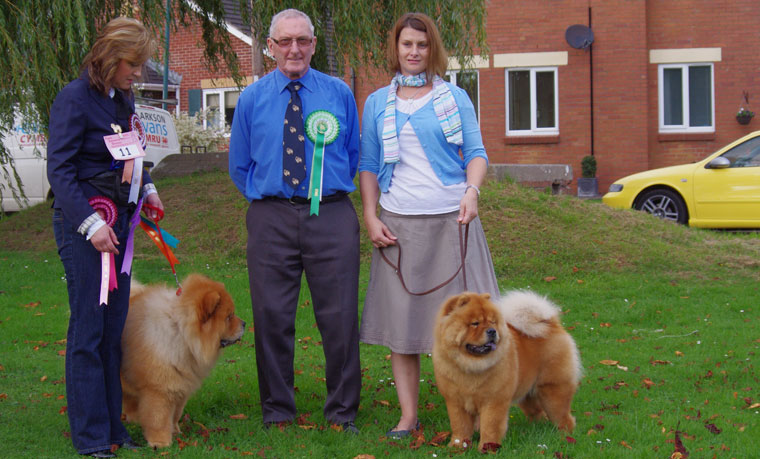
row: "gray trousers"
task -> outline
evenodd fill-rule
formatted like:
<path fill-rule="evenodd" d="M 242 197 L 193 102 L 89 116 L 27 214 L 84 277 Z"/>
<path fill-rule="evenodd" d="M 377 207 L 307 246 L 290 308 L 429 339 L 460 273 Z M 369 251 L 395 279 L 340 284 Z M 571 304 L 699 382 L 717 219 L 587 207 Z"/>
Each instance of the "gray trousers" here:
<path fill-rule="evenodd" d="M 351 200 L 346 196 L 334 201 L 321 203 L 318 216 L 309 216 L 309 204 L 297 204 L 284 199 L 265 199 L 252 201 L 247 212 L 246 220 L 248 234 L 247 257 L 255 336 L 255 348 L 263 422 L 292 421 L 296 415 L 294 392 L 294 366 L 295 324 L 302 274 L 306 275 L 316 320 L 321 335 L 325 357 L 325 373 L 327 393 L 323 414 L 328 421 L 338 423 L 354 420 L 358 408 L 361 384 L 358 331 L 359 222 Z"/>

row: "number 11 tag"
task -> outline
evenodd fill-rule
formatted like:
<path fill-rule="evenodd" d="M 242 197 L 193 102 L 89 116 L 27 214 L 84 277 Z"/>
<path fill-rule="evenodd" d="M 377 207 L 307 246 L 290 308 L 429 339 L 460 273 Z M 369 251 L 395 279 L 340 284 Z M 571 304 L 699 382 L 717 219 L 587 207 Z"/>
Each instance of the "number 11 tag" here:
<path fill-rule="evenodd" d="M 146 156 L 141 144 L 140 139 L 135 131 L 129 131 L 129 132 L 104 136 L 104 140 L 107 148 L 114 159 L 124 161 Z"/>

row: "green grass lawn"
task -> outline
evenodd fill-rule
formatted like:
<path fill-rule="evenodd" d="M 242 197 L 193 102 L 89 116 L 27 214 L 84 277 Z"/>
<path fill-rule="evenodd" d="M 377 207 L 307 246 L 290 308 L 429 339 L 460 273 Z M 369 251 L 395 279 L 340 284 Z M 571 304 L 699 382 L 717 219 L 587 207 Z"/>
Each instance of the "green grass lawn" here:
<path fill-rule="evenodd" d="M 529 423 L 518 409 L 513 407 L 501 454 L 511 457 L 589 458 L 670 457 L 678 448 L 698 458 L 741 458 L 758 457 L 756 436 L 760 425 L 760 380 L 755 366 L 760 340 L 759 320 L 760 238 L 757 234 L 738 234 L 692 229 L 660 221 L 639 212 L 611 210 L 600 203 L 538 193 L 507 182 L 490 182 L 483 187 L 480 208 L 501 289 L 528 288 L 546 295 L 563 308 L 563 322 L 579 345 L 585 373 L 572 407 L 578 426 L 571 436 L 556 430 L 549 422 Z M 119 451 L 119 457 L 357 457 L 421 457 L 480 456 L 476 451 L 461 453 L 446 449 L 449 426 L 444 402 L 436 388 L 430 356 L 423 356 L 420 406 L 421 436 L 394 442 L 382 436 L 400 416 L 386 347 L 362 345 L 363 392 L 357 423 L 362 433 L 355 438 L 332 429 L 321 415 L 325 396 L 322 342 L 304 287 L 297 319 L 296 374 L 298 422 L 283 429 L 262 429 L 252 332 L 247 332 L 240 343 L 225 349 L 217 367 L 187 406 L 181 425 L 183 433 L 168 450 Z M 66 414 L 64 356 L 68 309 L 63 270 L 54 247 L 48 204 L 0 220 L 0 457 L 74 457 Z M 177 250 L 179 277 L 198 271 L 225 283 L 236 303 L 239 316 L 252 325 L 245 256 L 244 214 L 247 206 L 223 172 L 160 180 L 158 186 L 168 214 L 161 225 L 182 241 Z M 145 235 L 137 234 L 135 276 L 143 282 L 175 283 L 168 265 Z M 360 297 L 367 287 L 370 244 L 363 236 Z M 136 440 L 143 440 L 138 425 L 127 426 Z"/>

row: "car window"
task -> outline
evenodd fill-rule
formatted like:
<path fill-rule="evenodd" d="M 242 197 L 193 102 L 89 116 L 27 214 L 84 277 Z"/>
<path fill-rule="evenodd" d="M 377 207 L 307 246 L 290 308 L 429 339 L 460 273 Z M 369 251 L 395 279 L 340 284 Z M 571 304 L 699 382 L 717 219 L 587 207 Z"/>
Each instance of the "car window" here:
<path fill-rule="evenodd" d="M 730 168 L 743 167 L 760 167 L 760 136 L 751 139 L 733 148 L 722 155 L 722 156 L 730 161 Z"/>

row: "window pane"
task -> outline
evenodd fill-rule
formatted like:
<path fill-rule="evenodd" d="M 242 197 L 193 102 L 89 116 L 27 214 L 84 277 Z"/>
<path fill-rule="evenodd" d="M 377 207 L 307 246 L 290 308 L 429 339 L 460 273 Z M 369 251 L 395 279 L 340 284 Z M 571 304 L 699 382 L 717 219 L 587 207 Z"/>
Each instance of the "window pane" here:
<path fill-rule="evenodd" d="M 224 109 L 225 117 L 225 124 L 227 127 L 231 127 L 234 115 L 235 107 L 237 103 L 240 93 L 239 91 L 229 91 L 225 93 L 225 111 Z"/>
<path fill-rule="evenodd" d="M 207 122 L 207 127 L 218 127 L 221 125 L 220 108 L 220 95 L 215 93 L 210 94 L 206 94 Z"/>
<path fill-rule="evenodd" d="M 760 137 L 756 137 L 735 147 L 722 155 L 722 156 L 730 161 L 731 167 L 760 167 Z"/>
<path fill-rule="evenodd" d="M 478 97 L 478 73 L 473 71 L 469 71 L 467 72 L 460 72 L 457 74 L 456 81 L 457 86 L 463 88 L 467 93 L 475 108 L 477 117 Z"/>
<path fill-rule="evenodd" d="M 689 122 L 690 126 L 712 126 L 711 87 L 710 66 L 689 66 Z"/>
<path fill-rule="evenodd" d="M 683 109 L 682 86 L 682 70 L 678 68 L 669 68 L 663 70 L 664 112 L 664 125 L 683 125 Z"/>
<path fill-rule="evenodd" d="M 530 95 L 530 75 L 529 71 L 509 71 L 509 130 L 531 130 Z"/>
<path fill-rule="evenodd" d="M 554 87 L 554 72 L 536 72 L 536 93 L 537 105 L 536 124 L 538 128 L 548 128 L 555 127 L 555 108 L 554 104 L 555 100 Z"/>

